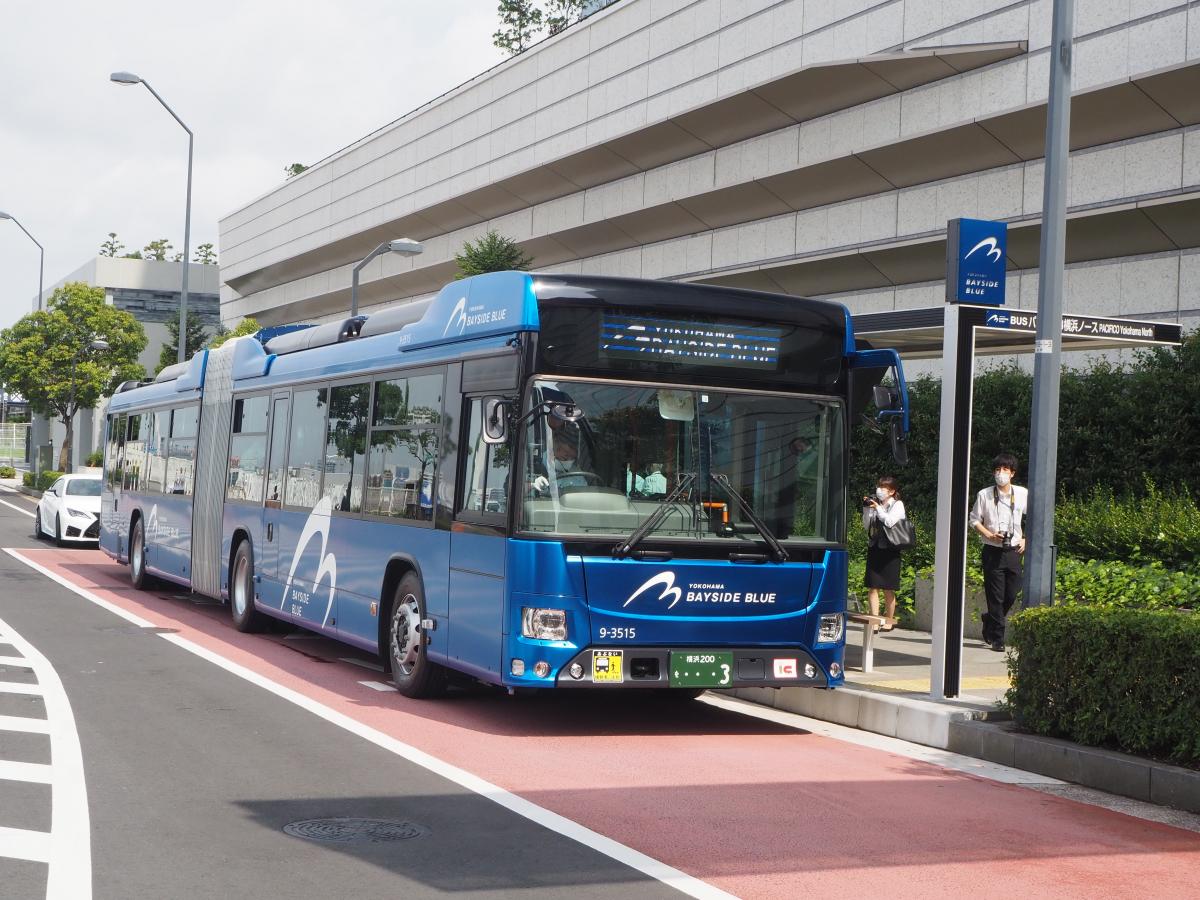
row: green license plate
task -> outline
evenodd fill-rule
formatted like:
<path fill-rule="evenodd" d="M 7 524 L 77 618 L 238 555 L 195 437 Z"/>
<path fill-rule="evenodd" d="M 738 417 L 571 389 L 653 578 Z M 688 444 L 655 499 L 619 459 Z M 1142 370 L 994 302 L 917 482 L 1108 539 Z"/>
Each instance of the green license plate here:
<path fill-rule="evenodd" d="M 734 656 L 732 652 L 722 651 L 671 651 L 670 658 L 669 685 L 673 686 L 686 687 L 703 687 L 708 688 L 730 686 L 733 681 Z"/>

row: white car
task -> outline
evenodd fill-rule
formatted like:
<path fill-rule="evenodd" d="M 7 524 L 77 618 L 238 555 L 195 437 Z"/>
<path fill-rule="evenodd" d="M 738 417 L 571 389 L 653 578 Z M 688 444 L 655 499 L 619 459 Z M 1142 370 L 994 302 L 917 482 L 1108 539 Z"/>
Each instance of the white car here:
<path fill-rule="evenodd" d="M 68 542 L 96 542 L 99 537 L 99 519 L 101 508 L 101 475 L 97 473 L 64 475 L 54 482 L 50 489 L 44 492 L 35 511 L 35 537 L 46 535 L 54 538 L 60 544 Z"/>

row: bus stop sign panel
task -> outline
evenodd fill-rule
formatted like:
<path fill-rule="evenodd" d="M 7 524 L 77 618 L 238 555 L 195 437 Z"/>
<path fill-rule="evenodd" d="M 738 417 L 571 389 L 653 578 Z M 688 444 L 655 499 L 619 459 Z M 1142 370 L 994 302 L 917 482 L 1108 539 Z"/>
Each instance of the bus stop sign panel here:
<path fill-rule="evenodd" d="M 1007 223 L 958 217 L 948 221 L 947 244 L 947 302 L 995 306 L 1003 306 L 1005 301 Z"/>

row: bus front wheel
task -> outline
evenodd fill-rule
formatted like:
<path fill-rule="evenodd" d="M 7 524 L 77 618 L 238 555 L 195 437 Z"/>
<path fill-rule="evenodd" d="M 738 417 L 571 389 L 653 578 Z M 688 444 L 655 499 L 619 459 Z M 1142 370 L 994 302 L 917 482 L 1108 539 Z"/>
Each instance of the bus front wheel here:
<path fill-rule="evenodd" d="M 243 632 L 253 632 L 261 630 L 264 618 L 254 607 L 254 559 L 249 540 L 243 540 L 238 546 L 232 563 L 229 587 L 230 606 L 232 622 L 236 630 Z"/>
<path fill-rule="evenodd" d="M 425 615 L 425 600 L 420 580 L 415 573 L 410 572 L 403 577 L 395 590 L 388 627 L 388 649 L 392 678 L 399 692 L 411 698 L 424 698 L 438 695 L 444 687 L 445 673 L 443 668 L 428 658 L 428 647 L 421 624 Z"/>

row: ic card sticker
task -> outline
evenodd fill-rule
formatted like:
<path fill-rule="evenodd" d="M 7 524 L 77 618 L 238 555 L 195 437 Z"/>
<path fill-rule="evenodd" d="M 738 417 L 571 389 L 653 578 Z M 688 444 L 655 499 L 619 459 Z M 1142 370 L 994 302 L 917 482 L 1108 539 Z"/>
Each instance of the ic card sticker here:
<path fill-rule="evenodd" d="M 592 662 L 592 677 L 594 683 L 623 683 L 623 650 L 594 650 Z"/>
<path fill-rule="evenodd" d="M 774 672 L 774 677 L 779 679 L 790 678 L 794 679 L 798 677 L 798 659 L 781 659 L 777 658 L 773 660 Z"/>

